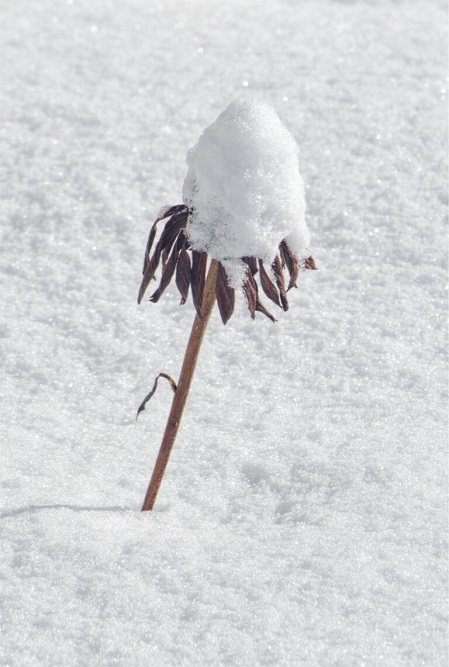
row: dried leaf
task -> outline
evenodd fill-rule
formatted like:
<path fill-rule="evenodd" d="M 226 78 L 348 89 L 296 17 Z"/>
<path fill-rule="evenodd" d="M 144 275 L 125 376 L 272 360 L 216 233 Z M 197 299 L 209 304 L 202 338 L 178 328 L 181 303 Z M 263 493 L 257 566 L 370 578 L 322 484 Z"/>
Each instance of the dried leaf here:
<path fill-rule="evenodd" d="M 287 311 L 289 307 L 285 287 L 285 283 L 280 259 L 278 254 L 272 264 L 272 268 L 280 294 L 280 298 L 283 310 Z"/>
<path fill-rule="evenodd" d="M 217 303 L 223 324 L 226 324 L 232 315 L 235 303 L 235 290 L 229 286 L 228 278 L 225 269 L 219 261 L 218 265 L 216 285 L 216 291 Z"/>
<path fill-rule="evenodd" d="M 260 279 L 261 285 L 264 292 L 277 306 L 282 307 L 279 299 L 278 291 L 268 275 L 263 263 L 263 260 L 259 260 Z"/>
<path fill-rule="evenodd" d="M 190 257 L 185 248 L 185 239 L 180 252 L 176 270 L 176 284 L 181 296 L 181 305 L 183 305 L 187 300 L 191 276 L 191 266 Z"/>
<path fill-rule="evenodd" d="M 141 412 L 144 411 L 147 403 L 151 398 L 154 394 L 157 388 L 158 382 L 159 377 L 162 377 L 168 380 L 173 391 L 175 393 L 177 389 L 177 386 L 174 380 L 168 375 L 164 373 L 160 373 L 156 378 L 152 389 L 140 405 L 137 412 L 136 416 L 136 420 Z"/>
<path fill-rule="evenodd" d="M 194 251 L 192 253 L 191 284 L 192 296 L 193 302 L 199 316 L 202 317 L 201 310 L 204 289 L 207 260 L 207 253 L 203 252 Z"/>

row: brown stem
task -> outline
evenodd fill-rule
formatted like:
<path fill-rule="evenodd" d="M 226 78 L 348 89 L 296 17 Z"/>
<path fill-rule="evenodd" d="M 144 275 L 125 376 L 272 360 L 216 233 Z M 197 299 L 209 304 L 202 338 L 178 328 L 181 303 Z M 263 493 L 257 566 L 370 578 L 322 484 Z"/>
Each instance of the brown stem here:
<path fill-rule="evenodd" d="M 156 498 L 180 424 L 204 335 L 216 300 L 216 282 L 218 262 L 212 258 L 204 289 L 201 312 L 201 317 L 197 314 L 195 318 L 187 347 L 177 389 L 174 398 L 161 445 L 154 469 L 146 494 L 142 508 L 142 512 L 153 509 Z"/>

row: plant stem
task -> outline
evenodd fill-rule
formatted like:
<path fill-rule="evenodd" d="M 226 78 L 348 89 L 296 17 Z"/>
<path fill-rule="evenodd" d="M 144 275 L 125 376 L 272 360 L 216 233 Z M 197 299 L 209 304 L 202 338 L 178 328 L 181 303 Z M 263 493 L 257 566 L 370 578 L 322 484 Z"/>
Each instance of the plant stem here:
<path fill-rule="evenodd" d="M 203 339 L 216 299 L 215 292 L 218 262 L 212 258 L 204 288 L 201 311 L 202 317 L 197 314 L 194 321 L 186 351 L 177 389 L 174 398 L 161 445 L 152 476 L 146 494 L 142 508 L 142 511 L 152 510 L 158 493 L 159 489 L 178 430 L 187 398 Z"/>

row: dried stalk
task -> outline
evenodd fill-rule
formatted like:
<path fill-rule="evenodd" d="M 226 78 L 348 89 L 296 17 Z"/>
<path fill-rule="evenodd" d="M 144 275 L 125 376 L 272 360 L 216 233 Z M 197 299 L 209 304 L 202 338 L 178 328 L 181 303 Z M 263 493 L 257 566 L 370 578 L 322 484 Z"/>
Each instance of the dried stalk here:
<path fill-rule="evenodd" d="M 212 258 L 204 289 L 201 310 L 201 315 L 197 314 L 195 318 L 184 358 L 182 369 L 161 445 L 154 469 L 142 507 L 142 511 L 148 511 L 153 509 L 158 492 L 179 427 L 205 332 L 216 300 L 216 286 L 218 262 Z"/>

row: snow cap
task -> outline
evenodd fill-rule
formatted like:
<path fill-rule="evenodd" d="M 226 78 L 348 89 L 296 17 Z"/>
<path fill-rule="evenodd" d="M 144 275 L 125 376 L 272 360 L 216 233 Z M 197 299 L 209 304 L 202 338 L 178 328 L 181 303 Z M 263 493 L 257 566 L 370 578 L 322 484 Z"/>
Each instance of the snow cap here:
<path fill-rule="evenodd" d="M 188 169 L 183 188 L 183 202 L 190 210 L 186 231 L 193 249 L 206 252 L 225 266 L 231 286 L 240 288 L 245 269 L 240 257 L 253 256 L 271 263 L 278 252 L 279 243 L 285 238 L 299 261 L 306 258 L 310 236 L 305 220 L 304 184 L 298 167 L 298 147 L 293 137 L 270 106 L 256 99 L 238 98 L 223 111 L 212 125 L 205 129 L 198 142 L 187 154 Z"/>

